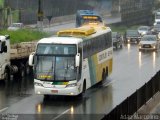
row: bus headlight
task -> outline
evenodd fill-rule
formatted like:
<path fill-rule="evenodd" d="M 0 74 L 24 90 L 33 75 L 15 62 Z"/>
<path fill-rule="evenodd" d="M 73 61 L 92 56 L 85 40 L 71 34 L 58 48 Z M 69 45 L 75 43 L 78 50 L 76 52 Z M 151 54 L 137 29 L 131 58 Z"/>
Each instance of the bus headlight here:
<path fill-rule="evenodd" d="M 77 86 L 77 83 L 71 83 L 73 84 L 69 84 L 65 87 L 73 87 Z"/>
<path fill-rule="evenodd" d="M 35 82 L 34 83 L 35 86 L 39 86 L 43 87 L 43 84 Z"/>

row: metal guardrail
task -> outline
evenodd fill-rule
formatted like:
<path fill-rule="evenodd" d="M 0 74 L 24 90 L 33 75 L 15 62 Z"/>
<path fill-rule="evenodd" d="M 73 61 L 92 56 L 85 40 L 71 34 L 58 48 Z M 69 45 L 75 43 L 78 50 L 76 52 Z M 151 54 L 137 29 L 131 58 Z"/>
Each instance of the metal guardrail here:
<path fill-rule="evenodd" d="M 158 72 L 157 72 L 155 76 L 150 79 L 152 80 L 150 80 L 146 83 L 140 88 L 134 92 L 131 96 L 127 97 L 124 101 L 111 111 L 109 114 L 105 115 L 103 119 L 101 120 L 126 120 L 127 116 L 131 116 L 137 111 L 150 99 L 159 91 L 160 91 L 160 71 Z"/>

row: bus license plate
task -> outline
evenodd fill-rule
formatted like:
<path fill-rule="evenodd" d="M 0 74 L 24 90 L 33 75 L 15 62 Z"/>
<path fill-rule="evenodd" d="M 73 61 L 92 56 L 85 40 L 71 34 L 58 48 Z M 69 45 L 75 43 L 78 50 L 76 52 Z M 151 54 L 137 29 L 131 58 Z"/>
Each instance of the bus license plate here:
<path fill-rule="evenodd" d="M 58 93 L 58 90 L 51 90 L 52 93 Z"/>

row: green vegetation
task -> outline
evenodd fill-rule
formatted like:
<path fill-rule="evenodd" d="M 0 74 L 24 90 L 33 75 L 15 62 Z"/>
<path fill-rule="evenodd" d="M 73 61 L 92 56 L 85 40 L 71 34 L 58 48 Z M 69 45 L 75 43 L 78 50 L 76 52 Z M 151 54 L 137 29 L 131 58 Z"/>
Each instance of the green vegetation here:
<path fill-rule="evenodd" d="M 3 8 L 4 4 L 4 0 L 0 0 L 0 8 Z"/>
<path fill-rule="evenodd" d="M 0 31 L 0 35 L 10 35 L 10 38 L 11 44 L 17 43 L 24 42 L 32 41 L 42 39 L 40 38 L 51 36 L 47 33 L 38 31 L 26 29 L 22 29 L 24 30 L 10 31 L 6 30 L 2 30 Z"/>
<path fill-rule="evenodd" d="M 128 26 L 122 25 L 118 26 L 114 25 L 111 25 L 110 27 L 113 32 L 121 32 L 119 33 L 124 34 L 127 29 L 136 29 L 140 26 L 137 25 L 133 26 L 126 27 Z"/>

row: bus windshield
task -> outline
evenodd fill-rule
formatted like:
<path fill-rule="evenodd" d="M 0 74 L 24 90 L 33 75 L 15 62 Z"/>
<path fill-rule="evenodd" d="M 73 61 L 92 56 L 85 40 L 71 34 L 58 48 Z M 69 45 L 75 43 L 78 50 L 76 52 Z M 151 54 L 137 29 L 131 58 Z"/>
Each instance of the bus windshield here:
<path fill-rule="evenodd" d="M 64 81 L 69 80 L 75 80 L 76 78 L 75 58 L 75 56 L 77 52 L 76 45 L 64 44 L 42 44 L 42 43 L 37 46 L 35 61 L 35 70 L 36 76 L 34 76 L 38 79 L 45 80 L 60 80 Z"/>
<path fill-rule="evenodd" d="M 63 56 L 65 57 L 59 56 L 49 56 L 37 55 L 35 58 L 35 78 L 42 80 L 46 80 L 53 81 L 53 80 L 58 81 L 67 81 L 74 80 L 76 79 L 76 75 L 77 71 L 76 73 L 75 60 L 75 56 L 70 57 L 68 56 Z"/>

